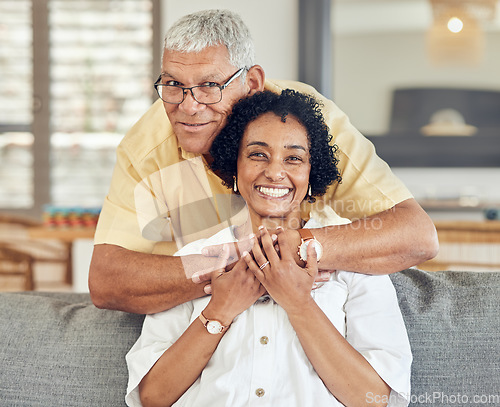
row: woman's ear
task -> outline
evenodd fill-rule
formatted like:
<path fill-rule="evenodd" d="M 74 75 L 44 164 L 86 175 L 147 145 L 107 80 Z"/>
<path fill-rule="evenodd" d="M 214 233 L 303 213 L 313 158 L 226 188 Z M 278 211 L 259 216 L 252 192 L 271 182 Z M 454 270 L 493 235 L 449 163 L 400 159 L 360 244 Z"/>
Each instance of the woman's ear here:
<path fill-rule="evenodd" d="M 253 65 L 248 71 L 245 79 L 248 90 L 248 96 L 250 96 L 257 92 L 264 91 L 265 73 L 263 69 L 260 65 Z"/>

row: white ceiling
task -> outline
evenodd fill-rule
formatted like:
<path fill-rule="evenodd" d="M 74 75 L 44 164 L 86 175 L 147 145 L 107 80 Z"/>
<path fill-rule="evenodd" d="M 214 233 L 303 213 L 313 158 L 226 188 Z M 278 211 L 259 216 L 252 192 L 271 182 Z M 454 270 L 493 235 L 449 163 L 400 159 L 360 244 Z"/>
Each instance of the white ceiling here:
<path fill-rule="evenodd" d="M 332 28 L 337 35 L 364 34 L 370 32 L 392 32 L 425 31 L 430 25 L 432 21 L 432 12 L 429 0 L 332 0 Z M 494 21 L 484 23 L 485 30 L 491 30 L 500 31 L 500 0 L 498 2 L 496 16 Z"/>

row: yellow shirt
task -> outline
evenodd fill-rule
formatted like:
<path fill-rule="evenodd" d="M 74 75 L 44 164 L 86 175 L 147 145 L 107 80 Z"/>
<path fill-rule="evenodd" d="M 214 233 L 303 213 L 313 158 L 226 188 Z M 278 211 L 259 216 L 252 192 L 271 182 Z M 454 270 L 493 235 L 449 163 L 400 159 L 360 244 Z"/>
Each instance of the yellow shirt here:
<path fill-rule="evenodd" d="M 102 209 L 95 236 L 95 244 L 109 243 L 137 251 L 171 255 L 186 243 L 212 235 L 222 229 L 243 219 L 245 210 L 240 198 L 222 184 L 220 179 L 206 167 L 202 156 L 183 151 L 179 146 L 163 107 L 162 101 L 158 100 L 131 129 L 118 146 L 116 163 L 109 192 Z M 317 200 L 314 205 L 304 204 L 303 215 L 306 220 L 311 210 L 322 210 L 326 204 L 330 206 L 341 216 L 352 220 L 362 218 L 388 209 L 413 196 L 392 172 L 386 163 L 377 156 L 373 145 L 352 126 L 348 118 L 335 104 L 318 93 L 314 88 L 298 82 L 266 80 L 265 89 L 277 92 L 289 88 L 312 94 L 323 103 L 323 114 L 338 147 L 339 166 L 343 182 L 332 185 L 324 196 Z"/>

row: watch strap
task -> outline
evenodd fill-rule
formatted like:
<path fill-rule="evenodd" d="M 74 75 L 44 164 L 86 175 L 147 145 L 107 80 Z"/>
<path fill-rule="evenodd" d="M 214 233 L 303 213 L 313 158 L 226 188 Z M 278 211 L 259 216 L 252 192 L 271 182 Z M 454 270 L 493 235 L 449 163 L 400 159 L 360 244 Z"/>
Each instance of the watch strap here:
<path fill-rule="evenodd" d="M 298 231 L 302 241 L 300 242 L 302 243 L 308 240 L 315 239 L 310 229 L 298 229 Z"/>
<path fill-rule="evenodd" d="M 206 327 L 206 325 L 207 325 L 209 321 L 203 314 L 202 312 L 199 316 L 199 318 L 203 325 Z"/>

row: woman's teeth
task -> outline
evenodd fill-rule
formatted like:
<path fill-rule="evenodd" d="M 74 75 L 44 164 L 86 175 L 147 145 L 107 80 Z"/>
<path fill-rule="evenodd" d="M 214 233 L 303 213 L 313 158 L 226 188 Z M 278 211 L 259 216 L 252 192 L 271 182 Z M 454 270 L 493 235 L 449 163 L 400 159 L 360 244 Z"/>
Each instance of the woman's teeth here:
<path fill-rule="evenodd" d="M 290 188 L 277 188 L 257 187 L 258 191 L 265 195 L 278 198 L 283 196 L 289 193 L 290 192 Z"/>

